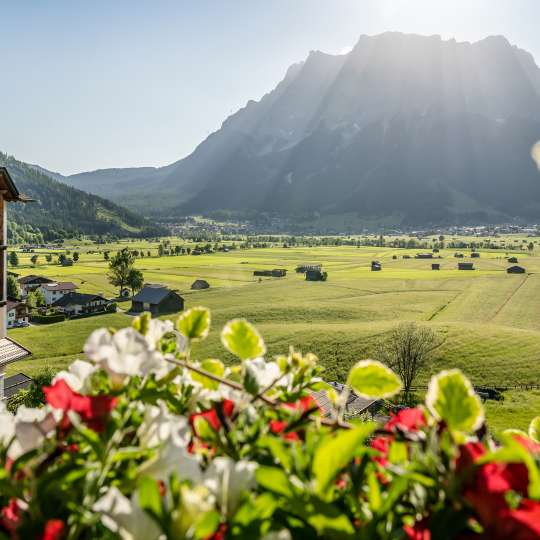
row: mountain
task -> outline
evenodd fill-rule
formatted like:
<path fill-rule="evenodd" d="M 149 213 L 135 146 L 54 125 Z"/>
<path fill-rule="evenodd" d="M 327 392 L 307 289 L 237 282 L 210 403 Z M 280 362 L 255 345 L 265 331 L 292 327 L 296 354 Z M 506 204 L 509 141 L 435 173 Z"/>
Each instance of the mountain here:
<path fill-rule="evenodd" d="M 54 179 L 40 167 L 24 163 L 0 152 L 0 166 L 6 166 L 20 191 L 36 201 L 25 204 L 18 203 L 10 205 L 8 216 L 10 223 L 8 233 L 12 239 L 16 238 L 22 241 L 28 240 L 33 234 L 35 239 L 40 235 L 46 241 L 62 237 L 83 234 L 101 235 L 110 234 L 120 236 L 155 236 L 167 233 L 162 228 L 155 225 L 146 219 L 109 201 L 66 185 Z"/>
<path fill-rule="evenodd" d="M 376 36 L 361 36 L 351 53 L 337 56 L 313 51 L 304 62 L 291 66 L 280 84 L 258 102 L 252 101 L 230 117 L 189 156 L 164 168 L 112 169 L 66 177 L 65 182 L 147 212 L 176 215 L 223 210 L 241 212 L 265 212 L 302 219 L 313 217 L 352 214 L 360 219 L 391 220 L 397 223 L 412 224 L 540 219 L 540 174 L 530 156 L 532 145 L 540 139 L 540 70 L 530 54 L 497 35 L 475 43 L 446 41 L 439 37 L 387 33 Z"/>

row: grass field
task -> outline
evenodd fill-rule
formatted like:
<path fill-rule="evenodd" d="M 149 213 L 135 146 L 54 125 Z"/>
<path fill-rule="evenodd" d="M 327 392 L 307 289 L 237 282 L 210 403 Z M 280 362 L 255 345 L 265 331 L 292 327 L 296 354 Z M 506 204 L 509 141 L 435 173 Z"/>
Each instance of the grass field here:
<path fill-rule="evenodd" d="M 459 366 L 476 384 L 507 385 L 519 383 L 540 383 L 540 251 L 509 250 L 527 270 L 526 274 L 508 276 L 505 250 L 480 250 L 480 259 L 468 259 L 469 250 L 458 250 L 465 254 L 465 259 L 453 258 L 454 250 L 440 250 L 441 271 L 431 271 L 431 260 L 403 259 L 405 253 L 412 257 L 421 250 L 362 247 L 335 247 L 293 248 L 273 247 L 194 256 L 147 257 L 136 260 L 148 283 L 163 283 L 179 290 L 186 300 L 186 306 L 203 305 L 212 309 L 213 331 L 199 352 L 203 355 L 225 355 L 219 341 L 219 329 L 230 318 L 241 316 L 255 323 L 264 336 L 271 354 L 287 351 L 289 345 L 317 353 L 326 368 L 328 380 L 343 379 L 352 363 L 375 353 L 377 343 L 399 321 L 415 321 L 430 326 L 444 337 L 444 344 L 437 352 L 432 371 Z M 57 370 L 80 353 L 85 338 L 92 329 L 103 326 L 122 326 L 129 323 L 129 316 L 120 313 L 52 325 L 12 330 L 9 335 L 33 350 L 32 360 L 11 365 L 10 372 L 23 371 L 31 374 L 48 364 Z M 34 273 L 77 283 L 82 292 L 101 292 L 109 296 L 117 294 L 106 279 L 107 266 L 101 251 L 107 248 L 113 251 L 127 244 L 101 246 L 82 244 L 68 247 L 81 253 L 80 261 L 70 268 L 46 264 L 42 253 L 35 269 L 30 263 L 28 254 L 19 254 L 21 263 L 15 271 L 23 275 Z M 525 427 L 526 421 L 540 412 L 540 393 L 511 391 L 503 404 L 488 404 L 488 412 L 496 426 Z M 300 263 L 320 263 L 328 273 L 328 282 L 308 282 L 293 270 Z M 253 278 L 254 269 L 287 268 L 287 278 Z M 211 289 L 191 292 L 190 285 L 197 277 L 209 281 Z M 129 242 L 129 248 L 156 252 L 157 244 Z M 476 271 L 456 271 L 457 261 L 474 261 Z M 375 259 L 382 263 L 382 272 L 370 272 L 370 262 Z M 520 246 L 523 238 L 507 237 L 507 246 Z M 421 382 L 425 384 L 430 374 L 425 372 Z"/>

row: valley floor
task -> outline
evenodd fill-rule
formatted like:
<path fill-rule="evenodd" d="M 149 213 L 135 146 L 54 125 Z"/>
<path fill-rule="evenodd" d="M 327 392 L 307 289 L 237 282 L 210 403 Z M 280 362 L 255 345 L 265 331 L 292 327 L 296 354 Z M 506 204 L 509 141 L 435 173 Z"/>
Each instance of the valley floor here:
<path fill-rule="evenodd" d="M 430 326 L 444 337 L 444 343 L 437 352 L 431 371 L 458 366 L 478 385 L 511 386 L 540 383 L 540 257 L 535 252 L 519 251 L 514 253 L 528 273 L 516 275 L 507 274 L 506 252 L 482 250 L 478 259 L 455 259 L 453 250 L 441 250 L 438 260 L 402 259 L 406 253 L 412 257 L 421 250 L 357 247 L 275 248 L 237 250 L 198 256 L 152 256 L 137 260 L 137 267 L 143 271 L 146 282 L 167 284 L 185 297 L 186 307 L 201 305 L 211 308 L 213 332 L 196 353 L 202 356 L 227 357 L 219 341 L 219 331 L 226 321 L 235 317 L 245 317 L 257 326 L 265 338 L 270 355 L 288 351 L 289 345 L 316 353 L 325 367 L 327 380 L 342 380 L 354 362 L 375 355 L 377 343 L 400 321 L 413 321 Z M 34 351 L 32 359 L 11 365 L 10 373 L 21 371 L 31 375 L 47 365 L 59 370 L 81 353 L 84 340 L 93 329 L 104 326 L 122 327 L 130 323 L 130 318 L 123 312 L 51 325 L 12 330 L 9 335 Z M 43 275 L 78 284 L 81 292 L 101 292 L 110 297 L 117 293 L 106 280 L 107 265 L 100 251 L 121 246 L 75 246 L 81 254 L 80 261 L 70 268 L 43 264 L 33 268 L 22 254 L 18 273 Z M 495 428 L 516 427 L 524 428 L 540 408 L 540 392 L 514 389 L 507 392 L 505 403 L 487 404 L 489 418 Z M 309 282 L 294 271 L 297 264 L 320 263 L 328 274 L 327 282 Z M 285 267 L 289 274 L 284 278 L 255 278 L 252 271 Z M 191 282 L 198 278 L 207 280 L 211 286 L 208 290 L 190 291 Z M 474 271 L 457 271 L 457 261 L 470 261 L 476 266 Z M 131 249 L 155 249 L 156 245 L 129 242 Z M 382 262 L 382 272 L 370 272 L 371 260 Z M 431 262 L 441 263 L 441 271 L 431 271 Z M 425 373 L 418 384 L 425 386 L 431 374 Z"/>

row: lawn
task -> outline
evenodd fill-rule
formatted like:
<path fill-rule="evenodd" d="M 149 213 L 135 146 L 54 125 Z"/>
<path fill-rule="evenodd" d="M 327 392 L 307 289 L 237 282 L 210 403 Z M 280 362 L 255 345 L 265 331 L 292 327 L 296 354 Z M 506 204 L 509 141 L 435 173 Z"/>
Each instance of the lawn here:
<path fill-rule="evenodd" d="M 505 250 L 480 250 L 480 258 L 469 259 L 470 250 L 442 249 L 440 254 L 441 271 L 431 271 L 431 260 L 415 259 L 414 255 L 422 250 L 409 250 L 384 247 L 275 247 L 241 250 L 197 256 L 157 256 L 157 244 L 141 241 L 101 246 L 83 243 L 66 248 L 80 253 L 80 259 L 72 268 L 45 263 L 45 253 L 40 253 L 36 268 L 29 263 L 30 254 L 20 254 L 20 266 L 14 270 L 22 275 L 34 273 L 76 283 L 82 292 L 100 292 L 111 297 L 117 292 L 106 280 L 107 265 L 102 252 L 128 246 L 132 249 L 150 251 L 152 255 L 136 260 L 147 282 L 167 284 L 185 297 L 186 306 L 203 305 L 212 309 L 213 331 L 198 352 L 202 356 L 226 356 L 219 340 L 219 330 L 228 319 L 240 316 L 253 321 L 265 337 L 270 355 L 287 352 L 289 345 L 318 354 L 328 380 L 343 380 L 350 366 L 359 359 L 376 356 L 377 345 L 392 328 L 401 321 L 413 321 L 430 326 L 445 339 L 437 352 L 430 372 L 422 375 L 420 384 L 426 384 L 431 373 L 443 368 L 460 367 L 476 384 L 497 385 L 540 382 L 540 258 L 537 252 L 507 249 L 509 254 L 515 254 L 528 273 L 508 276 Z M 119 313 L 57 324 L 10 331 L 10 335 L 33 351 L 33 359 L 11 365 L 9 372 L 23 371 L 31 375 L 47 365 L 57 370 L 81 353 L 84 340 L 93 329 L 104 326 L 120 327 L 130 323 L 129 316 Z M 525 421 L 539 412 L 540 397 L 536 394 L 511 391 L 503 404 L 488 404 L 487 411 L 497 428 L 507 425 L 524 427 Z M 320 263 L 328 273 L 327 282 L 308 282 L 293 270 L 301 263 Z M 254 269 L 287 268 L 287 278 L 254 278 Z M 202 291 L 190 291 L 191 282 L 199 278 L 208 280 L 212 288 Z M 475 271 L 457 271 L 457 260 L 475 262 Z M 505 237 L 497 241 L 513 247 L 523 244 L 523 238 Z M 371 260 L 381 261 L 382 272 L 370 272 Z M 464 253 L 465 259 L 453 258 L 456 251 Z M 170 243 L 188 245 L 178 238 Z"/>

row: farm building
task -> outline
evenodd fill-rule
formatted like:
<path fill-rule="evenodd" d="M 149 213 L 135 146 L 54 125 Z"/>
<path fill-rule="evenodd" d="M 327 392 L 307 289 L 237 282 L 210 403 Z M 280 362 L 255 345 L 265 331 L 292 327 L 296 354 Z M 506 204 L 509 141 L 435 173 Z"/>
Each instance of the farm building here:
<path fill-rule="evenodd" d="M 73 266 L 74 262 L 73 259 L 69 258 L 66 258 L 61 261 L 61 265 L 65 267 Z"/>
<path fill-rule="evenodd" d="M 440 270 L 440 264 L 438 263 L 432 263 L 431 267 L 433 271 L 434 270 Z"/>
<path fill-rule="evenodd" d="M 75 292 L 70 292 L 55 302 L 53 303 L 53 307 L 69 316 L 102 312 L 106 311 L 110 301 L 100 295 L 79 293 Z"/>
<path fill-rule="evenodd" d="M 397 255 L 393 255 L 392 258 L 394 260 L 398 259 L 397 258 Z"/>
<path fill-rule="evenodd" d="M 508 264 L 509 263 L 516 264 L 518 263 L 518 261 L 517 257 L 511 257 L 507 259 Z"/>
<path fill-rule="evenodd" d="M 480 253 L 478 252 L 472 252 L 471 254 L 471 258 L 480 258 Z"/>
<path fill-rule="evenodd" d="M 432 259 L 433 257 L 433 253 L 419 253 L 414 257 L 417 259 Z"/>
<path fill-rule="evenodd" d="M 318 264 L 303 264 L 296 267 L 296 273 L 305 273 L 309 271 L 321 271 L 322 265 Z"/>
<path fill-rule="evenodd" d="M 440 250 L 437 248 L 433 248 L 432 252 L 435 253 L 439 253 Z"/>
<path fill-rule="evenodd" d="M 33 275 L 30 275 L 19 278 L 18 281 L 20 288 L 22 298 L 26 297 L 28 293 L 35 290 L 43 284 L 50 283 L 54 283 L 54 280 L 41 276 Z"/>
<path fill-rule="evenodd" d="M 320 270 L 307 270 L 305 274 L 306 276 L 306 280 L 309 281 L 326 281 L 327 279 L 327 273 Z"/>
<path fill-rule="evenodd" d="M 6 332 L 7 320 L 6 305 L 7 301 L 6 294 L 6 250 L 3 248 L 0 258 L 0 280 L 1 285 L 0 290 L 0 401 L 4 399 L 4 392 L 5 370 L 9 364 L 27 357 L 31 354 L 29 350 L 7 337 Z M 27 202 L 31 200 L 19 193 L 19 192 L 6 168 L 0 166 L 0 245 L 7 246 L 7 202 Z"/>
<path fill-rule="evenodd" d="M 462 263 L 458 263 L 458 270 L 474 270 L 474 264 L 470 262 L 460 262 Z"/>
<path fill-rule="evenodd" d="M 51 305 L 65 295 L 78 289 L 78 286 L 71 282 L 53 282 L 51 283 L 46 283 L 42 284 L 39 288 L 44 296 L 46 305 Z"/>
<path fill-rule="evenodd" d="M 23 325 L 28 322 L 28 314 L 25 302 L 14 300 L 8 298 L 6 305 L 6 322 L 7 328 L 11 328 Z"/>
<path fill-rule="evenodd" d="M 412 257 L 409 255 L 403 255 L 403 259 L 409 259 Z"/>
<path fill-rule="evenodd" d="M 462 258 L 465 256 L 461 253 L 455 253 L 454 256 L 456 258 Z"/>
<path fill-rule="evenodd" d="M 526 272 L 525 268 L 522 267 L 517 265 L 510 266 L 512 267 L 507 268 L 507 273 L 512 274 L 522 274 Z"/>
<path fill-rule="evenodd" d="M 380 262 L 378 261 L 372 261 L 371 264 L 371 271 L 380 271 L 382 270 L 382 266 Z"/>
<path fill-rule="evenodd" d="M 147 311 L 156 316 L 163 314 L 182 311 L 184 308 L 184 299 L 176 292 L 163 285 L 157 284 L 145 284 L 143 288 L 133 297 L 131 311 L 135 313 L 139 313 Z"/>
<path fill-rule="evenodd" d="M 205 280 L 200 279 L 196 279 L 191 286 L 191 290 L 199 290 L 206 289 L 210 288 L 210 284 Z"/>
<path fill-rule="evenodd" d="M 273 277 L 285 277 L 287 272 L 287 270 L 283 269 L 273 269 L 271 270 L 255 270 L 253 273 L 254 276 Z"/>

